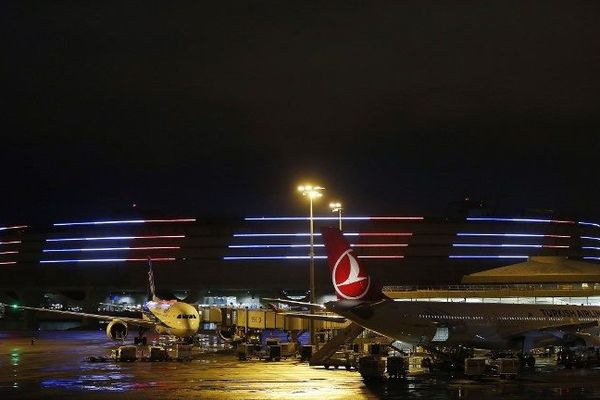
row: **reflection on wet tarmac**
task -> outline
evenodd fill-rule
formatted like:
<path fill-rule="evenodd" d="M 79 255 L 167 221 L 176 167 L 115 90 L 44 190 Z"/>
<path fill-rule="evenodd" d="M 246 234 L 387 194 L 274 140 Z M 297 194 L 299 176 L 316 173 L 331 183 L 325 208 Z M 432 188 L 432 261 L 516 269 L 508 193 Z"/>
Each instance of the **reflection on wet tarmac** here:
<path fill-rule="evenodd" d="M 268 363 L 264 361 L 239 362 L 231 355 L 204 354 L 190 362 L 174 362 L 92 363 L 85 361 L 87 356 L 107 355 L 115 344 L 105 339 L 103 332 L 43 332 L 33 346 L 24 335 L 2 333 L 0 343 L 0 399 L 25 399 L 78 398 L 89 395 L 102 399 L 119 393 L 120 398 L 135 399 L 203 398 L 212 399 L 278 399 L 282 398 L 327 399 L 399 398 L 420 399 L 538 399 L 581 398 L 600 399 L 600 370 L 559 370 L 551 363 L 542 363 L 533 371 L 526 372 L 517 379 L 508 381 L 497 378 L 482 379 L 477 381 L 451 378 L 447 375 L 425 375 L 409 376 L 404 380 L 381 382 L 366 385 L 357 372 L 312 368 L 295 360 Z"/>

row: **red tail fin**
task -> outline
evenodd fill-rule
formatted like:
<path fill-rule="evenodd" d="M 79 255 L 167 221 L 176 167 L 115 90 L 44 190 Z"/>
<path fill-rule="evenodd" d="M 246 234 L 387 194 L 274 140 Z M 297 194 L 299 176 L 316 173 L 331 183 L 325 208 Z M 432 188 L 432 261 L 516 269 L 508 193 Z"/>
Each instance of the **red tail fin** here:
<path fill-rule="evenodd" d="M 339 299 L 364 300 L 377 300 L 384 297 L 378 287 L 374 287 L 368 274 L 361 261 L 359 260 L 339 229 L 324 226 L 321 230 L 329 267 L 334 288 Z"/>

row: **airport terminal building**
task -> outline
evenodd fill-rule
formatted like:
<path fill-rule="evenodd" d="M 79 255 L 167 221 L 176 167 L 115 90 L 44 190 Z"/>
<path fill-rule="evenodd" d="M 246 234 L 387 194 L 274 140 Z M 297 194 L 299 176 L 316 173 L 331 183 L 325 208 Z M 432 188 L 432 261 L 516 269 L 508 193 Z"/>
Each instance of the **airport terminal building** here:
<path fill-rule="evenodd" d="M 145 217 L 60 222 L 44 225 L 13 224 L 0 226 L 0 301 L 49 306 L 54 302 L 91 309 L 100 303 L 138 303 L 143 301 L 147 286 L 147 257 L 152 258 L 157 289 L 160 295 L 201 304 L 256 304 L 260 296 L 285 296 L 300 298 L 306 295 L 308 284 L 309 222 L 306 216 L 254 216 L 238 219 L 211 219 L 189 216 L 149 216 Z M 565 219 L 486 216 L 452 218 L 417 216 L 344 216 L 342 222 L 345 235 L 374 277 L 397 294 L 409 290 L 458 285 L 466 275 L 526 261 L 531 257 L 547 257 L 596 264 L 600 261 L 600 223 Z M 316 291 L 318 300 L 333 294 L 319 231 L 319 226 L 338 226 L 338 217 L 315 216 Z M 600 289 L 586 277 L 569 281 L 570 288 Z M 559 285 L 558 280 L 544 285 Z"/>

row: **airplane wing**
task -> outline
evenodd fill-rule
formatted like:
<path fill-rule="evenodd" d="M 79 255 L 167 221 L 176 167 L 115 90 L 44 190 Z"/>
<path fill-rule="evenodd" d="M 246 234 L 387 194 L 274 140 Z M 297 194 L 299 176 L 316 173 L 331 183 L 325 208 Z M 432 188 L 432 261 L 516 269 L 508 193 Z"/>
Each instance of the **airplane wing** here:
<path fill-rule="evenodd" d="M 297 301 L 277 298 L 263 298 L 263 300 L 275 302 L 283 304 L 298 306 L 302 306 L 321 309 L 325 309 L 325 306 L 321 304 L 315 303 Z"/>
<path fill-rule="evenodd" d="M 61 315 L 67 315 L 79 317 L 90 318 L 101 320 L 110 321 L 116 319 L 118 319 L 126 323 L 138 326 L 149 327 L 153 327 L 157 324 L 151 321 L 140 318 L 136 318 L 117 316 L 104 315 L 78 312 L 57 310 L 42 308 L 23 306 L 15 305 L 11 305 L 0 303 L 0 305 L 10 308 L 22 310 L 29 310 L 36 311 L 53 313 Z"/>
<path fill-rule="evenodd" d="M 529 329 L 517 332 L 510 336 L 516 337 L 520 337 L 529 333 L 534 332 L 544 332 L 552 334 L 552 332 L 561 332 L 576 333 L 582 330 L 593 328 L 599 326 L 598 321 L 591 321 L 585 322 L 571 324 L 567 324 L 558 326 L 551 326 L 543 328 L 539 328 Z"/>
<path fill-rule="evenodd" d="M 120 304 L 106 303 L 101 302 L 97 304 L 108 306 L 115 308 L 119 308 L 126 309 L 134 308 L 132 306 L 128 306 Z"/>
<path fill-rule="evenodd" d="M 588 321 L 590 322 L 585 322 L 574 324 L 567 324 L 559 326 L 555 326 L 546 328 L 539 329 L 542 331 L 554 331 L 558 330 L 563 331 L 578 331 L 584 329 L 588 329 L 596 327 L 599 325 L 598 321 Z"/>

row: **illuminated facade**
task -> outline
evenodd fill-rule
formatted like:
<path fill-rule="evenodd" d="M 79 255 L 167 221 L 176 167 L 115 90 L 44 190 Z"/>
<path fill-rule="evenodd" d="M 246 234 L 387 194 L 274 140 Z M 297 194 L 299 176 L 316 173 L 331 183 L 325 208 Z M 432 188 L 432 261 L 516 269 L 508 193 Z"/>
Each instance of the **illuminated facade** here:
<path fill-rule="evenodd" d="M 237 293 L 278 295 L 283 290 L 300 293 L 308 286 L 308 264 L 309 238 L 307 217 L 248 217 L 241 220 L 186 218 L 122 219 L 58 223 L 44 226 L 13 225 L 0 227 L 0 296 L 3 301 L 17 300 L 37 304 L 43 292 L 66 293 L 84 301 L 103 301 L 110 292 L 144 293 L 146 286 L 147 256 L 154 261 L 157 288 L 166 296 L 177 294 L 189 301 L 197 301 L 208 294 L 226 296 Z M 367 266 L 376 278 L 387 285 L 446 285 L 459 283 L 464 275 L 525 260 L 530 256 L 557 256 L 594 263 L 600 261 L 600 225 L 593 222 L 555 219 L 478 217 L 455 219 L 414 216 L 343 216 L 343 222 L 346 236 L 360 257 L 367 260 Z M 315 220 L 316 286 L 319 295 L 332 293 L 318 227 L 324 225 L 337 226 L 339 218 L 316 216 Z"/>

